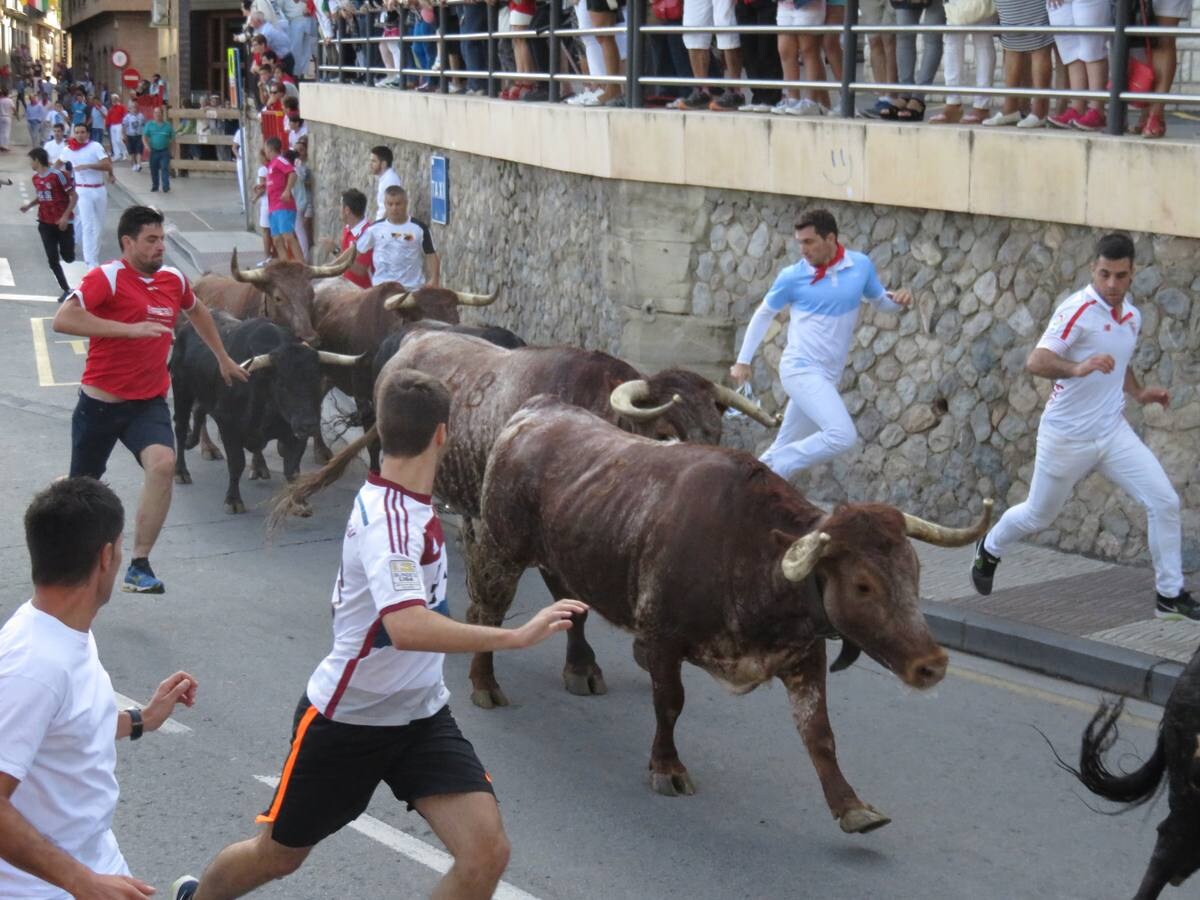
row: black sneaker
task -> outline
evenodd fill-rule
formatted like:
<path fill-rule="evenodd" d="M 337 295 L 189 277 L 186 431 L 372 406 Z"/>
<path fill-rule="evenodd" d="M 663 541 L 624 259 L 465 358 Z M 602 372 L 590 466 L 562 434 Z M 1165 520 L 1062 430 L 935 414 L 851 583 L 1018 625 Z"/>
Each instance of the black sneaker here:
<path fill-rule="evenodd" d="M 171 892 L 170 896 L 171 900 L 190 900 L 194 895 L 199 886 L 199 882 L 194 876 L 182 876 L 171 885 Z"/>
<path fill-rule="evenodd" d="M 694 89 L 686 97 L 680 98 L 670 104 L 670 108 L 679 109 L 687 109 L 691 110 L 708 108 L 712 100 L 711 95 L 706 91 Z"/>
<path fill-rule="evenodd" d="M 708 108 L 713 111 L 733 111 L 738 109 L 745 105 L 745 100 L 740 91 L 734 90 L 726 90 L 722 95 L 712 100 Z"/>
<path fill-rule="evenodd" d="M 538 87 L 521 97 L 521 102 L 549 102 L 549 92 L 547 87 Z"/>
<path fill-rule="evenodd" d="M 971 578 L 975 589 L 979 594 L 986 595 L 991 594 L 995 570 L 1001 560 L 991 554 L 983 547 L 986 536 L 977 543 L 976 554 L 971 571 Z"/>
<path fill-rule="evenodd" d="M 1189 620 L 1200 621 L 1200 603 L 1193 598 L 1188 591 L 1182 590 L 1175 598 L 1167 598 L 1159 594 L 1157 596 L 1155 614 L 1157 618 L 1175 621 Z"/>

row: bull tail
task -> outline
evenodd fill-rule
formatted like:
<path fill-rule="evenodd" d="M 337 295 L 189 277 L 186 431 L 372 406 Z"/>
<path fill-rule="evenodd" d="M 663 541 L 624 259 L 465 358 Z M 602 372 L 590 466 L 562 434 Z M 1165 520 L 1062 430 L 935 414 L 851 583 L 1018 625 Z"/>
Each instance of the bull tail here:
<path fill-rule="evenodd" d="M 299 477 L 277 495 L 267 520 L 267 536 L 273 536 L 296 507 L 301 506 L 309 498 L 339 480 L 360 452 L 378 442 L 378 428 L 374 426 L 342 449 L 321 469 Z"/>
<path fill-rule="evenodd" d="M 1153 800 L 1159 789 L 1167 766 L 1162 731 L 1159 732 L 1155 749 L 1150 758 L 1138 769 L 1122 774 L 1110 771 L 1103 759 L 1115 743 L 1119 735 L 1117 723 L 1125 705 L 1122 699 L 1112 703 L 1103 702 L 1085 729 L 1081 741 L 1079 769 L 1069 765 L 1055 752 L 1059 765 L 1072 774 L 1091 792 L 1104 799 L 1124 805 L 1122 813 Z"/>

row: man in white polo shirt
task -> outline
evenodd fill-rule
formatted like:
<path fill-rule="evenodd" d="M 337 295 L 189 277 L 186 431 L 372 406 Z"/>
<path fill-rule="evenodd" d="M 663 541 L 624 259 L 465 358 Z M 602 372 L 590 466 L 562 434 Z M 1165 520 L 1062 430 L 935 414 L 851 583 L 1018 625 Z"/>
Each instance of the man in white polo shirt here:
<path fill-rule="evenodd" d="M 427 225 L 408 216 L 407 195 L 402 187 L 394 185 L 387 189 L 385 197 L 386 218 L 371 225 L 357 241 L 357 253 L 373 252 L 372 284 L 397 282 L 410 292 L 425 286 L 440 287 L 440 260 L 437 254 Z M 426 259 L 429 263 L 428 277 L 425 268 Z"/>
<path fill-rule="evenodd" d="M 79 123 L 73 127 L 72 139 L 67 142 L 66 148 L 60 151 L 59 160 L 62 165 L 69 164 L 77 191 L 78 200 L 75 212 L 80 242 L 85 264 L 92 269 L 100 264 L 100 240 L 107 208 L 106 182 L 112 172 L 112 162 L 101 144 L 91 140 L 88 125 Z"/>
<path fill-rule="evenodd" d="M 124 511 L 113 490 L 90 477 L 59 479 L 35 497 L 25 513 L 24 526 L 32 567 L 33 597 L 15 611 L 0 631 L 0 897 L 27 900 L 65 900 L 70 897 L 141 899 L 154 890 L 131 875 L 110 827 L 118 798 L 115 739 L 135 739 L 162 726 L 177 704 L 193 705 L 198 682 L 186 672 L 177 672 L 161 683 L 146 708 L 118 711 L 110 678 L 99 660 L 91 624 L 110 596 L 121 567 Z"/>
<path fill-rule="evenodd" d="M 393 186 L 402 187 L 402 182 L 398 174 L 393 167 L 394 158 L 391 149 L 382 145 L 371 148 L 370 152 L 369 169 L 371 174 L 377 177 L 375 219 L 381 221 L 386 217 L 385 196 L 387 189 Z"/>
<path fill-rule="evenodd" d="M 1140 403 L 1169 405 L 1168 390 L 1140 386 L 1130 367 L 1142 319 L 1129 293 L 1134 271 L 1134 244 L 1126 234 L 1107 234 L 1098 242 L 1090 285 L 1068 298 L 1056 311 L 1045 333 L 1025 364 L 1030 373 L 1055 380 L 1039 425 L 1034 471 L 1027 500 L 1009 509 L 979 544 L 970 576 L 978 593 L 990 594 L 997 563 L 1017 541 L 1049 526 L 1063 508 L 1076 483 L 1096 468 L 1143 505 L 1148 514 L 1148 543 L 1154 566 L 1157 596 L 1156 617 L 1200 620 L 1200 606 L 1184 588 L 1182 568 L 1180 501 L 1159 461 L 1133 430 L 1123 415 L 1126 395 Z"/>

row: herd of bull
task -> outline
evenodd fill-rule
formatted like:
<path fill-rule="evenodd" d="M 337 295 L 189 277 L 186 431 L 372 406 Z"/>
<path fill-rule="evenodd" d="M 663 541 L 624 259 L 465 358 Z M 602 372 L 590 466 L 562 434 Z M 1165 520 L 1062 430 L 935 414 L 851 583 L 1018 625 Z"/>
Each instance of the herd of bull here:
<path fill-rule="evenodd" d="M 748 454 L 718 446 L 724 415 L 731 408 L 771 428 L 778 422 L 745 397 L 687 370 L 674 369 L 647 376 L 609 354 L 570 347 L 530 347 L 506 328 L 459 324 L 459 306 L 485 306 L 496 298 L 435 288 L 408 292 L 395 282 L 362 289 L 339 277 L 354 259 L 352 248 L 326 267 L 279 261 L 244 272 L 233 255 L 230 278 L 207 274 L 194 285 L 197 297 L 212 309 L 229 355 L 247 362 L 249 382 L 225 386 L 214 359 L 189 325 L 182 328 L 171 357 L 178 482 L 190 482 L 184 452 L 203 440 L 207 457 L 220 458 L 205 434 L 205 418 L 214 419 L 230 469 L 225 511 L 245 511 L 238 489 L 246 450 L 253 452 L 251 478 L 270 477 L 261 451 L 276 439 L 289 483 L 270 516 L 273 528 L 288 514 L 309 514 L 308 497 L 337 480 L 365 448 L 377 468 L 379 451 L 372 406 L 373 383 L 387 367 L 414 368 L 441 379 L 452 393 L 449 436 L 434 488 L 439 499 L 461 514 L 469 599 L 468 622 L 500 626 L 524 570 L 536 566 L 554 598 L 576 597 L 634 636 L 634 656 L 650 677 L 657 724 L 649 762 L 652 789 L 669 796 L 695 792 L 675 746 L 674 726 L 683 708 L 682 662 L 694 663 L 740 694 L 777 678 L 785 685 L 795 723 L 814 765 L 829 808 L 845 833 L 864 833 L 888 824 L 888 816 L 860 799 L 839 768 L 826 707 L 826 639 L 841 638 L 842 650 L 831 671 L 847 668 L 863 651 L 911 687 L 927 689 L 943 679 L 949 658 L 932 637 L 919 606 L 919 564 L 910 539 L 950 548 L 971 544 L 987 531 L 993 501 L 984 498 L 979 519 L 967 528 L 947 528 L 882 504 L 847 503 L 825 512 Z M 1127 784 L 1103 768 L 1117 718 L 1103 709 L 1084 736 L 1079 777 L 1091 790 L 1127 803 L 1150 797 L 1169 759 L 1172 807 L 1138 898 L 1155 898 L 1167 882 L 1179 884 L 1200 865 L 1199 745 L 1180 781 L 1174 770 L 1182 752 L 1159 743 L 1157 777 Z M 605 694 L 605 680 L 580 618 L 568 632 L 563 684 L 572 694 Z M 332 456 L 320 434 L 321 403 L 331 386 L 352 397 L 363 436 Z M 471 660 L 472 701 L 483 709 L 508 705 L 489 652 Z M 322 470 L 300 477 L 300 457 L 310 436 Z M 1194 660 L 1179 685 L 1187 687 L 1200 710 L 1200 666 Z"/>

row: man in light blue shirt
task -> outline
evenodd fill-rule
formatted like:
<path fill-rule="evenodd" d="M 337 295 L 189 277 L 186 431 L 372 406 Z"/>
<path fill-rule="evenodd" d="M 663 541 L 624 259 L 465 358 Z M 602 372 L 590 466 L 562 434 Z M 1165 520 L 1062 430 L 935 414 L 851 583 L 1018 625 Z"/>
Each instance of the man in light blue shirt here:
<path fill-rule="evenodd" d="M 905 288 L 889 294 L 880 282 L 872 262 L 865 254 L 846 250 L 839 242 L 836 220 L 827 210 L 819 209 L 807 211 L 795 225 L 795 234 L 803 259 L 781 271 L 749 325 L 736 364 L 730 369 L 733 380 L 740 385 L 752 376 L 750 364 L 774 317 L 786 308 L 789 314 L 788 341 L 780 362 L 780 378 L 789 400 L 777 438 L 760 460 L 783 478 L 828 460 L 853 447 L 857 439 L 856 428 L 837 390 L 847 359 L 861 302 L 865 299 L 881 310 L 898 311 L 910 306 L 913 294 Z"/>

